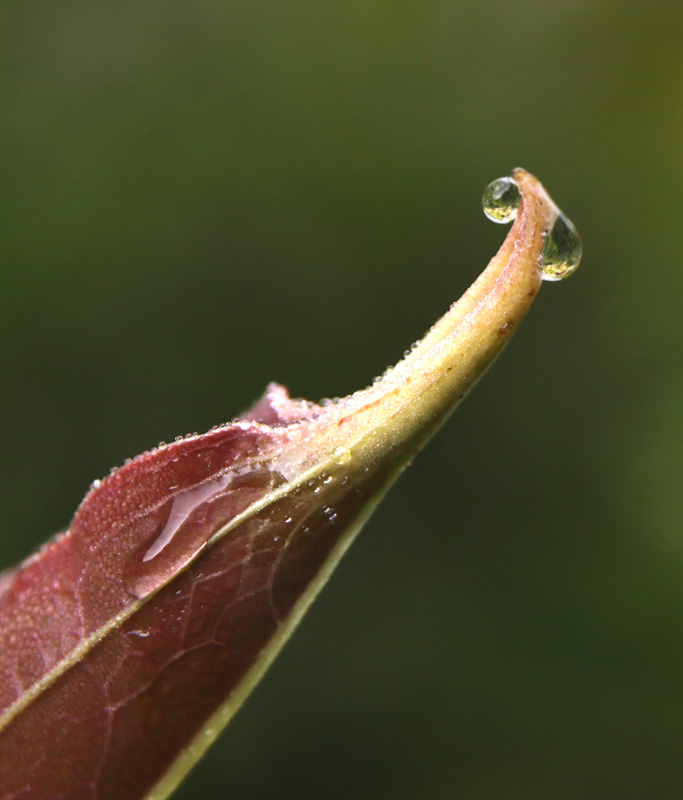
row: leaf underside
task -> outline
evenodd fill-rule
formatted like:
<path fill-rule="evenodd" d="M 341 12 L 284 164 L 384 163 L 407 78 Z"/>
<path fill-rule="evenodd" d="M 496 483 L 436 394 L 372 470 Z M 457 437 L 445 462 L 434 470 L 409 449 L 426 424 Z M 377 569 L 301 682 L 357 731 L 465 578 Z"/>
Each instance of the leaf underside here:
<path fill-rule="evenodd" d="M 141 455 L 96 484 L 83 501 L 68 530 L 0 580 L 0 799 L 11 800 L 135 800 L 167 797 L 231 717 L 277 653 L 387 488 L 497 355 L 529 307 L 540 286 L 539 255 L 558 210 L 536 179 L 519 169 L 513 173 L 523 196 L 518 218 L 496 256 L 478 280 L 400 363 L 369 388 L 336 402 L 320 405 L 290 399 L 284 388 L 273 384 L 255 407 L 234 422 Z"/>

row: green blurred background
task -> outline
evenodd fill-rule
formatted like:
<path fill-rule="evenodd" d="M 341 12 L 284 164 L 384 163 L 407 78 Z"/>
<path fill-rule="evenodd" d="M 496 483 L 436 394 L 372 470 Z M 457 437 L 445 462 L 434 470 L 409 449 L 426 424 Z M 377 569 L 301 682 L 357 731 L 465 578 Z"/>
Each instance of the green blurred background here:
<path fill-rule="evenodd" d="M 45 2 L 3 8 L 2 192 L 1 395 L 0 567 L 13 564 L 68 521 L 92 479 L 155 443 L 227 420 L 249 404 L 272 378 L 308 399 L 345 394 L 369 383 L 438 317 L 486 264 L 506 232 L 485 220 L 479 202 L 485 184 L 520 164 L 538 175 L 583 235 L 585 263 L 567 283 L 547 285 L 512 344 L 465 405 L 392 491 L 255 695 L 177 796 L 189 798 L 552 800 L 683 797 L 683 496 L 680 465 L 683 440 L 681 189 L 683 182 L 683 4 L 648 0 L 493 2 L 489 0 L 190 2 Z"/>

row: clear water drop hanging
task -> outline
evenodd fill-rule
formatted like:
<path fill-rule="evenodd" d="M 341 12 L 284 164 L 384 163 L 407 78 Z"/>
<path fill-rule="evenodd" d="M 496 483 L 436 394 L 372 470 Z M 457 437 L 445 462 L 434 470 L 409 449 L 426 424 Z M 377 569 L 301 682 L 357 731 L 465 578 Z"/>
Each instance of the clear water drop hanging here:
<path fill-rule="evenodd" d="M 580 238 L 573 224 L 564 214 L 560 212 L 552 228 L 547 234 L 540 262 L 543 280 L 552 281 L 562 280 L 572 274 L 578 267 L 581 259 L 582 249 Z"/>
<path fill-rule="evenodd" d="M 502 224 L 508 223 L 515 219 L 521 202 L 521 194 L 517 183 L 511 177 L 502 177 L 491 182 L 486 188 L 482 197 L 482 205 L 485 215 L 494 222 Z"/>

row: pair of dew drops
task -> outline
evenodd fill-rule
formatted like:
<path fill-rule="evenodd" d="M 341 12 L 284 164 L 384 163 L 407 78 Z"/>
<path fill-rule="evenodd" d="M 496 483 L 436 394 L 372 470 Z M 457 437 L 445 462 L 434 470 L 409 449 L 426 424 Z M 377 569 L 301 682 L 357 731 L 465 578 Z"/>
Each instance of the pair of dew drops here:
<path fill-rule="evenodd" d="M 576 270 L 581 260 L 582 250 L 580 239 L 574 225 L 564 214 L 560 212 L 552 228 L 547 234 L 540 261 L 543 280 L 556 281 L 566 278 Z M 503 224 L 515 220 L 521 201 L 521 194 L 517 184 L 510 176 L 496 179 L 486 187 L 482 199 L 482 204 L 485 215 L 492 221 Z"/>

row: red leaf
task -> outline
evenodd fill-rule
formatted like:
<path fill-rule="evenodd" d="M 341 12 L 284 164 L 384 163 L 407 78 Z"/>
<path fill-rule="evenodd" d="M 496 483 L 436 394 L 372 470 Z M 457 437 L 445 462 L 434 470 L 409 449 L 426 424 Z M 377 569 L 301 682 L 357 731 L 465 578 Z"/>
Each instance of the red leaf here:
<path fill-rule="evenodd" d="M 540 287 L 539 256 L 558 211 L 537 181 L 522 170 L 514 174 L 524 196 L 518 218 L 496 257 L 478 280 L 406 358 L 370 388 L 325 406 L 291 400 L 283 387 L 271 385 L 263 399 L 240 420 L 141 455 L 91 487 L 69 529 L 0 581 L 0 795 L 4 800 L 131 800 L 166 797 L 213 739 L 264 672 L 386 489 L 502 348 Z"/>

